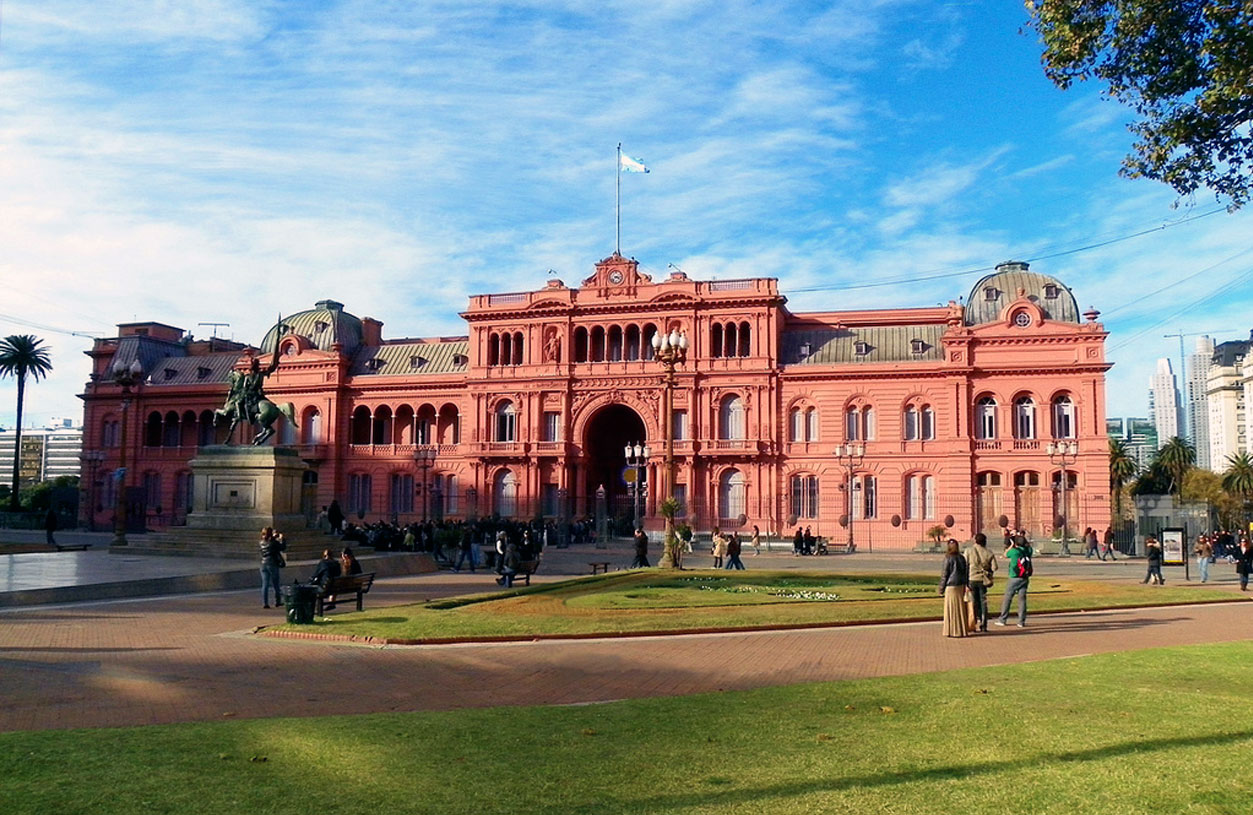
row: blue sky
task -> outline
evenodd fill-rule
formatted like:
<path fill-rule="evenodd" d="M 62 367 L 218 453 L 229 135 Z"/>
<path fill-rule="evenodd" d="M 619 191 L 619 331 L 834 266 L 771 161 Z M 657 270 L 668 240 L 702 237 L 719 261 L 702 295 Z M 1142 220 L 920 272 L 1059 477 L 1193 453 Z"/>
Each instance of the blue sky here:
<path fill-rule="evenodd" d="M 257 0 L 7 0 L 0 22 L 0 334 L 36 333 L 52 347 L 57 372 L 28 391 L 28 420 L 78 414 L 90 340 L 73 334 L 111 334 L 117 322 L 154 319 L 208 335 L 201 322 L 230 322 L 222 333 L 256 343 L 274 318 L 329 297 L 385 322 L 386 337 L 459 334 L 469 294 L 541 288 L 551 269 L 573 286 L 614 249 L 614 146 L 645 160 L 652 172 L 622 178 L 622 250 L 657 275 L 672 262 L 697 278 L 777 277 L 794 310 L 932 305 L 965 296 L 983 271 L 1004 259 L 1026 260 L 1072 287 L 1082 308 L 1096 306 L 1110 331 L 1109 415 L 1144 415 L 1154 360 L 1179 353 L 1170 331 L 1210 331 L 1220 340 L 1248 337 L 1253 273 L 1253 219 L 1226 212 L 1208 195 L 1180 203 L 1164 185 L 1118 178 L 1129 113 L 1088 86 L 1061 92 L 1045 80 L 1021 3 L 867 0 L 822 3 L 660 2 L 261 2 Z M 0 424 L 13 423 L 14 384 L 0 381 Z"/>

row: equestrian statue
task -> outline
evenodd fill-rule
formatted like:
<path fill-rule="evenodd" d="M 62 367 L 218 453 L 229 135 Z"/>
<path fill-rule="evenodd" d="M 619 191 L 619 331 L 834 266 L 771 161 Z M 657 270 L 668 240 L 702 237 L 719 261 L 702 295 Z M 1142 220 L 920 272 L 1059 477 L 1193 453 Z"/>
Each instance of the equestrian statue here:
<path fill-rule="evenodd" d="M 294 407 L 290 402 L 278 404 L 267 398 L 264 392 L 264 380 L 277 369 L 280 358 L 278 341 L 289 327 L 281 323 L 281 317 L 276 325 L 274 354 L 268 367 L 262 371 L 258 357 L 252 356 L 248 370 L 243 373 L 232 370 L 228 377 L 229 389 L 224 407 L 213 412 L 215 426 L 221 418 L 230 421 L 226 444 L 231 443 L 236 428 L 241 421 L 246 421 L 257 431 L 252 440 L 252 446 L 260 446 L 275 434 L 274 424 L 281 415 L 294 425 L 296 421 Z"/>

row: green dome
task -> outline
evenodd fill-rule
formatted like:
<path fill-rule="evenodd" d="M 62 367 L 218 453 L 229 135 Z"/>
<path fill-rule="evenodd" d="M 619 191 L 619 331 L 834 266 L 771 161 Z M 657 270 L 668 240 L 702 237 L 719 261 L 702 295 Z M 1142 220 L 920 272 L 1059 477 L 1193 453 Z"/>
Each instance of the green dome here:
<path fill-rule="evenodd" d="M 285 317 L 283 322 L 289 332 L 305 337 L 315 348 L 329 352 L 336 343 L 340 344 L 345 354 L 352 354 L 362 342 L 362 325 L 359 318 L 343 310 L 343 304 L 329 299 L 316 302 L 315 308 Z M 273 326 L 265 336 L 260 346 L 263 352 L 270 352 L 275 348 L 277 339 Z"/>
<path fill-rule="evenodd" d="M 1008 261 L 998 265 L 995 272 L 979 280 L 972 288 L 965 307 L 965 321 L 967 325 L 985 324 L 999 320 L 1006 306 L 1023 296 L 1042 309 L 1047 320 L 1078 323 L 1080 316 L 1075 299 L 1069 288 L 1053 277 L 1030 271 L 1027 262 Z"/>

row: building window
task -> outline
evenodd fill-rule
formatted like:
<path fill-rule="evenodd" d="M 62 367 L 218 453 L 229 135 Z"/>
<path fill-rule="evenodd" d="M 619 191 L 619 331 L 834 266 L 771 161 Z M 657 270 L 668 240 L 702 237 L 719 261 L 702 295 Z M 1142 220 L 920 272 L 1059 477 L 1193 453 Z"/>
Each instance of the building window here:
<path fill-rule="evenodd" d="M 851 407 L 847 409 L 845 416 L 845 436 L 847 441 L 856 441 L 861 439 L 860 415 L 857 407 Z"/>
<path fill-rule="evenodd" d="M 997 438 L 996 410 L 997 406 L 995 399 L 991 397 L 984 397 L 978 401 L 975 414 L 976 426 L 976 438 L 983 440 L 993 440 Z"/>
<path fill-rule="evenodd" d="M 806 410 L 805 416 L 806 418 L 806 440 L 812 442 L 819 441 L 819 424 L 817 408 L 811 407 Z"/>
<path fill-rule="evenodd" d="M 514 442 L 516 438 L 516 411 L 511 402 L 503 402 L 496 408 L 496 426 L 495 441 L 500 442 Z"/>
<path fill-rule="evenodd" d="M 676 441 L 685 441 L 690 439 L 690 431 L 688 417 L 688 412 L 685 410 L 674 410 L 672 416 L 673 420 L 672 425 L 672 438 Z"/>
<path fill-rule="evenodd" d="M 1034 401 L 1029 397 L 1022 397 L 1015 401 L 1015 438 L 1028 440 L 1036 438 L 1035 418 L 1036 414 Z"/>
<path fill-rule="evenodd" d="M 543 441 L 552 442 L 557 442 L 561 441 L 561 414 L 558 412 L 545 412 L 543 418 Z"/>
<path fill-rule="evenodd" d="M 1059 297 L 1059 286 L 1052 284 L 1046 284 L 1044 288 L 1044 294 L 1046 299 L 1055 299 Z"/>
<path fill-rule="evenodd" d="M 920 431 L 919 426 L 920 422 L 919 411 L 912 405 L 906 408 L 904 416 L 904 439 L 908 441 L 917 440 L 920 438 Z"/>
<path fill-rule="evenodd" d="M 512 471 L 504 470 L 497 474 L 494 480 L 494 486 L 495 512 L 503 518 L 511 518 L 517 515 L 517 481 Z"/>
<path fill-rule="evenodd" d="M 906 492 L 906 518 L 912 520 L 933 519 L 935 515 L 935 484 L 933 476 L 922 474 L 914 474 L 907 479 Z"/>
<path fill-rule="evenodd" d="M 395 473 L 391 475 L 390 494 L 390 511 L 392 515 L 412 513 L 414 509 L 414 480 L 412 474 L 402 473 Z"/>
<path fill-rule="evenodd" d="M 176 478 L 175 501 L 175 511 L 190 512 L 193 508 L 193 474 L 189 471 L 185 471 L 177 474 Z"/>
<path fill-rule="evenodd" d="M 790 480 L 791 492 L 791 514 L 798 519 L 813 519 L 818 517 L 819 495 L 819 483 L 816 475 L 793 475 Z"/>
<path fill-rule="evenodd" d="M 790 441 L 795 442 L 800 442 L 804 440 L 803 414 L 800 408 L 794 406 L 789 413 Z"/>
<path fill-rule="evenodd" d="M 672 488 L 672 494 L 677 506 L 676 513 L 676 517 L 682 518 L 687 516 L 688 512 L 687 491 L 686 484 L 675 484 Z"/>
<path fill-rule="evenodd" d="M 875 440 L 876 436 L 876 420 L 874 408 L 866 405 L 861 412 L 862 434 L 862 440 L 869 441 Z"/>
<path fill-rule="evenodd" d="M 864 341 L 857 341 L 854 346 L 855 354 L 858 356 L 865 356 L 869 354 L 870 350 L 870 346 Z"/>
<path fill-rule="evenodd" d="M 721 411 L 721 438 L 725 440 L 741 440 L 745 438 L 745 412 L 743 402 L 738 396 L 730 396 L 723 400 Z"/>
<path fill-rule="evenodd" d="M 725 472 L 720 478 L 719 491 L 719 497 L 720 519 L 737 519 L 741 515 L 746 513 L 746 486 L 744 476 L 740 471 L 732 469 Z"/>
<path fill-rule="evenodd" d="M 853 498 L 852 503 L 854 519 L 873 519 L 877 517 L 877 483 L 875 477 L 871 475 L 858 475 L 853 478 Z"/>
<path fill-rule="evenodd" d="M 372 510 L 371 496 L 372 492 L 372 477 L 368 474 L 350 474 L 349 479 L 349 487 L 348 506 L 349 512 L 355 514 L 360 518 Z"/>
<path fill-rule="evenodd" d="M 995 287 L 987 286 L 984 290 L 985 301 L 994 301 L 998 299 L 999 292 Z"/>
<path fill-rule="evenodd" d="M 161 475 L 157 472 L 146 472 L 143 476 L 143 485 L 144 489 L 146 506 L 149 511 L 155 511 L 159 514 L 163 508 L 161 500 Z"/>
<path fill-rule="evenodd" d="M 1064 395 L 1056 398 L 1053 403 L 1053 438 L 1060 439 L 1072 439 L 1076 437 L 1076 427 L 1074 405 L 1069 397 Z"/>
<path fill-rule="evenodd" d="M 936 437 L 935 417 L 934 412 L 930 406 L 923 406 L 921 413 L 921 431 L 923 440 L 934 440 Z"/>
<path fill-rule="evenodd" d="M 926 343 L 920 339 L 911 339 L 911 352 L 916 355 L 919 355 L 925 352 L 926 348 Z"/>

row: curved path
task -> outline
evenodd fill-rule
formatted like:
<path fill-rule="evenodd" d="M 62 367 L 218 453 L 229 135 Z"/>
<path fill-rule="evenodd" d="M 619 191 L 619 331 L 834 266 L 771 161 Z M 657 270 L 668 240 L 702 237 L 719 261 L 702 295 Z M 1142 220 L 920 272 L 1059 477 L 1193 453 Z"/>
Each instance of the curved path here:
<path fill-rule="evenodd" d="M 281 621 L 281 611 L 254 608 L 254 591 L 10 610 L 0 617 L 0 731 L 137 725 L 243 717 L 299 716 L 325 712 L 356 713 L 535 704 L 568 704 L 924 672 L 1171 645 L 1242 640 L 1253 636 L 1253 609 L 1243 603 L 1036 616 L 1025 629 L 1004 628 L 963 640 L 943 640 L 936 622 L 813 630 L 481 645 L 371 647 L 249 637 L 255 626 Z M 372 608 L 480 588 L 484 576 L 444 574 L 378 582 L 368 598 Z"/>

